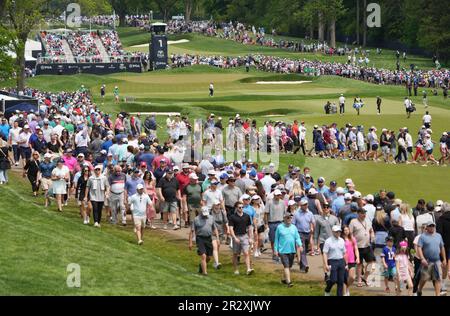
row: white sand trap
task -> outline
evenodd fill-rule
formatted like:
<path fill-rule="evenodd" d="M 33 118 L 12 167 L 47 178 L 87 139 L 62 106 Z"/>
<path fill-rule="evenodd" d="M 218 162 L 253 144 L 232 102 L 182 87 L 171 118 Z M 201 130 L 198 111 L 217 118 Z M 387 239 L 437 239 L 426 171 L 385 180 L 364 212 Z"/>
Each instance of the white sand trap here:
<path fill-rule="evenodd" d="M 258 84 L 275 85 L 293 85 L 298 84 L 309 83 L 313 81 L 259 81 L 255 83 Z"/>
<path fill-rule="evenodd" d="M 132 112 L 131 115 L 135 115 L 139 113 L 142 115 L 148 115 L 165 116 L 169 116 L 182 115 L 178 112 Z"/>
<path fill-rule="evenodd" d="M 168 45 L 179 44 L 190 42 L 189 40 L 185 39 L 180 39 L 182 40 L 172 41 L 167 41 Z M 133 48 L 138 48 L 147 47 L 149 46 L 148 42 L 147 44 L 143 44 L 131 46 Z"/>

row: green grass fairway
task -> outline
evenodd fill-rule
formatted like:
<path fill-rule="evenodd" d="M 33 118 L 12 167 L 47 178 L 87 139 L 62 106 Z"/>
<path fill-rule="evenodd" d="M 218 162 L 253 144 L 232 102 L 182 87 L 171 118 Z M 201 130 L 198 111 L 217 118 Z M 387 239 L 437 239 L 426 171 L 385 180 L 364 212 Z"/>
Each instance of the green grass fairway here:
<path fill-rule="evenodd" d="M 273 56 L 297 59 L 304 58 L 314 60 L 319 60 L 329 62 L 338 62 L 343 63 L 347 62 L 347 56 L 331 56 L 320 53 L 300 53 L 287 50 L 256 45 L 244 45 L 231 40 L 227 40 L 213 37 L 209 37 L 198 34 L 178 34 L 169 36 L 169 40 L 173 40 L 188 39 L 189 43 L 184 43 L 169 45 L 169 53 L 181 54 L 204 55 L 208 56 L 212 55 L 223 56 L 243 56 L 251 54 L 261 54 Z M 118 28 L 119 36 L 125 48 L 130 51 L 139 51 L 148 53 L 148 46 L 144 47 L 131 47 L 136 45 L 147 44 L 150 40 L 150 34 L 136 28 L 126 27 L 124 28 Z M 370 51 L 370 62 L 369 66 L 374 66 L 378 68 L 395 69 L 396 65 L 395 51 L 384 49 L 380 55 L 376 55 L 376 48 L 368 48 Z M 399 66 L 408 69 L 413 62 L 419 69 L 426 69 L 434 67 L 431 59 L 412 55 L 408 55 L 405 63 L 402 58 Z M 276 36 L 275 40 L 286 39 L 297 41 L 303 41 L 299 38 Z M 303 39 L 304 43 L 307 44 L 311 41 Z M 341 42 L 339 45 L 344 46 Z"/>
<path fill-rule="evenodd" d="M 233 275 L 229 254 L 222 257 L 224 269 L 210 274 L 207 278 L 197 275 L 198 259 L 194 251 L 188 252 L 186 240 L 177 239 L 168 233 L 147 231 L 144 246 L 137 247 L 131 227 L 123 228 L 103 224 L 100 230 L 82 225 L 74 203 L 61 214 L 54 211 L 54 204 L 48 211 L 43 209 L 43 197 L 32 198 L 29 183 L 11 171 L 11 184 L 0 187 L 0 216 L 2 248 L 0 259 L 0 294 L 7 295 L 240 295 L 322 295 L 323 284 L 295 274 L 296 286 L 290 290 L 279 285 L 280 268 L 273 270 L 256 260 L 256 274 L 250 277 Z M 189 115 L 190 119 L 205 117 L 212 112 L 227 119 L 239 112 L 242 116 L 257 120 L 260 127 L 266 119 L 290 121 L 296 119 L 305 121 L 308 129 L 308 142 L 311 143 L 311 132 L 314 124 L 332 123 L 370 126 L 375 125 L 380 131 L 383 126 L 392 129 L 408 126 L 414 139 L 424 113 L 421 97 L 412 97 L 418 109 L 410 119 L 406 118 L 403 107 L 404 87 L 380 86 L 338 77 L 311 78 L 312 82 L 299 85 L 257 85 L 256 80 L 305 80 L 305 77 L 290 75 L 286 76 L 254 71 L 247 73 L 242 69 L 222 70 L 201 66 L 196 67 L 139 74 L 117 74 L 104 76 L 86 75 L 64 76 L 40 76 L 28 80 L 27 85 L 48 91 L 75 90 L 83 84 L 90 89 L 95 100 L 102 110 L 112 113 L 121 111 L 178 111 Z M 328 182 L 335 179 L 341 187 L 345 178 L 352 178 L 363 194 L 374 193 L 381 188 L 395 191 L 398 197 L 413 205 L 420 197 L 427 200 L 447 199 L 450 195 L 448 186 L 450 171 L 449 167 L 410 165 L 386 165 L 382 163 L 343 161 L 282 154 L 280 160 L 282 174 L 290 163 L 311 168 L 313 177 L 324 176 Z M 441 132 L 450 130 L 450 100 L 444 101 L 442 97 L 429 96 L 429 110 L 433 118 L 433 140 L 438 142 Z M 345 115 L 324 115 L 323 106 L 327 99 L 336 103 L 341 92 L 345 93 L 348 101 Z M 75 289 L 66 287 L 66 266 L 74 262 L 81 266 L 81 288 Z M 351 106 L 354 95 L 359 95 L 367 102 L 359 117 Z M 121 99 L 126 96 L 136 98 L 132 103 L 114 103 L 112 93 L 115 84 L 119 87 Z M 375 99 L 377 95 L 383 96 L 382 116 L 375 114 Z M 208 97 L 209 81 L 214 81 L 216 93 L 213 98 Z M 104 83 L 108 89 L 105 100 L 100 100 L 100 86 Z M 157 118 L 161 124 L 165 118 L 161 116 Z"/>

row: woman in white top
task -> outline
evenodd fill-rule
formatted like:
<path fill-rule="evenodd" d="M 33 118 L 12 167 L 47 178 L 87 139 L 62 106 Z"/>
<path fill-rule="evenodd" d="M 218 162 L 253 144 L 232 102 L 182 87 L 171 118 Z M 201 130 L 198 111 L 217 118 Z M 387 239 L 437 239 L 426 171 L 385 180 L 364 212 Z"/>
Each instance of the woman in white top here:
<path fill-rule="evenodd" d="M 58 208 L 58 211 L 62 212 L 62 201 L 63 195 L 67 194 L 67 184 L 70 179 L 70 172 L 67 166 L 64 165 L 64 159 L 59 159 L 56 166 L 52 172 L 52 180 L 53 180 L 52 184 L 53 194 L 55 194 Z"/>
<path fill-rule="evenodd" d="M 20 158 L 20 154 L 18 146 L 19 136 L 21 129 L 19 125 L 18 121 L 14 121 L 13 126 L 14 127 L 10 129 L 9 136 L 9 141 L 12 146 L 13 150 L 13 154 L 15 166 L 19 165 Z"/>
<path fill-rule="evenodd" d="M 403 227 L 405 231 L 405 234 L 408 240 L 408 246 L 410 250 L 411 248 L 412 250 L 415 233 L 414 226 L 415 228 L 415 220 L 413 216 L 412 211 L 409 205 L 404 203 L 400 205 L 400 212 L 399 225 Z"/>
<path fill-rule="evenodd" d="M 264 206 L 261 199 L 258 195 L 254 195 L 251 200 L 251 205 L 255 211 L 255 215 L 253 219 L 253 222 L 255 230 L 254 234 L 255 242 L 255 247 L 254 256 L 259 258 L 264 247 L 264 235 L 266 227 L 264 220 Z"/>

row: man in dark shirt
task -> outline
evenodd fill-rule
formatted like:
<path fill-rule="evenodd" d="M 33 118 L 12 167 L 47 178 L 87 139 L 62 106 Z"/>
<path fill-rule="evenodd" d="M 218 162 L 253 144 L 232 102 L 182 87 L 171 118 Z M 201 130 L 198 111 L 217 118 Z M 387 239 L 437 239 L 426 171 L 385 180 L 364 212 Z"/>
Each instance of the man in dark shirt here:
<path fill-rule="evenodd" d="M 230 216 L 229 220 L 230 234 L 232 239 L 233 253 L 233 264 L 235 272 L 234 273 L 235 275 L 239 275 L 238 264 L 238 256 L 243 252 L 247 269 L 247 275 L 251 275 L 254 271 L 251 267 L 250 259 L 249 254 L 250 247 L 253 243 L 253 231 L 250 216 L 243 212 L 243 205 L 240 201 L 235 204 L 235 213 Z"/>
<path fill-rule="evenodd" d="M 167 170 L 164 177 L 159 180 L 156 187 L 157 194 L 161 204 L 163 215 L 164 229 L 167 229 L 168 219 L 168 215 L 170 214 L 174 227 L 173 228 L 175 231 L 181 227 L 177 223 L 178 203 L 181 199 L 178 180 L 174 176 L 173 170 Z"/>
<path fill-rule="evenodd" d="M 168 168 L 165 160 L 161 160 L 160 165 L 159 167 L 155 169 L 153 173 L 156 179 L 156 183 L 158 183 L 163 176 L 169 168 Z"/>

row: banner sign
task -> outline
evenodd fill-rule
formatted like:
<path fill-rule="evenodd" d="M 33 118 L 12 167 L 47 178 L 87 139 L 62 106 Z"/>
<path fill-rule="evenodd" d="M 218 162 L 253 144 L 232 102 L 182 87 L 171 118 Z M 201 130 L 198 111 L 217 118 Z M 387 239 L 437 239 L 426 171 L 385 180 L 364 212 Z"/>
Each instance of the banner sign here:
<path fill-rule="evenodd" d="M 142 72 L 142 64 L 139 62 L 131 62 L 127 63 L 64 63 L 40 64 L 36 65 L 36 75 L 69 75 L 81 73 L 97 74 L 98 75 L 114 73 L 121 72 L 133 72 L 138 73 Z"/>

